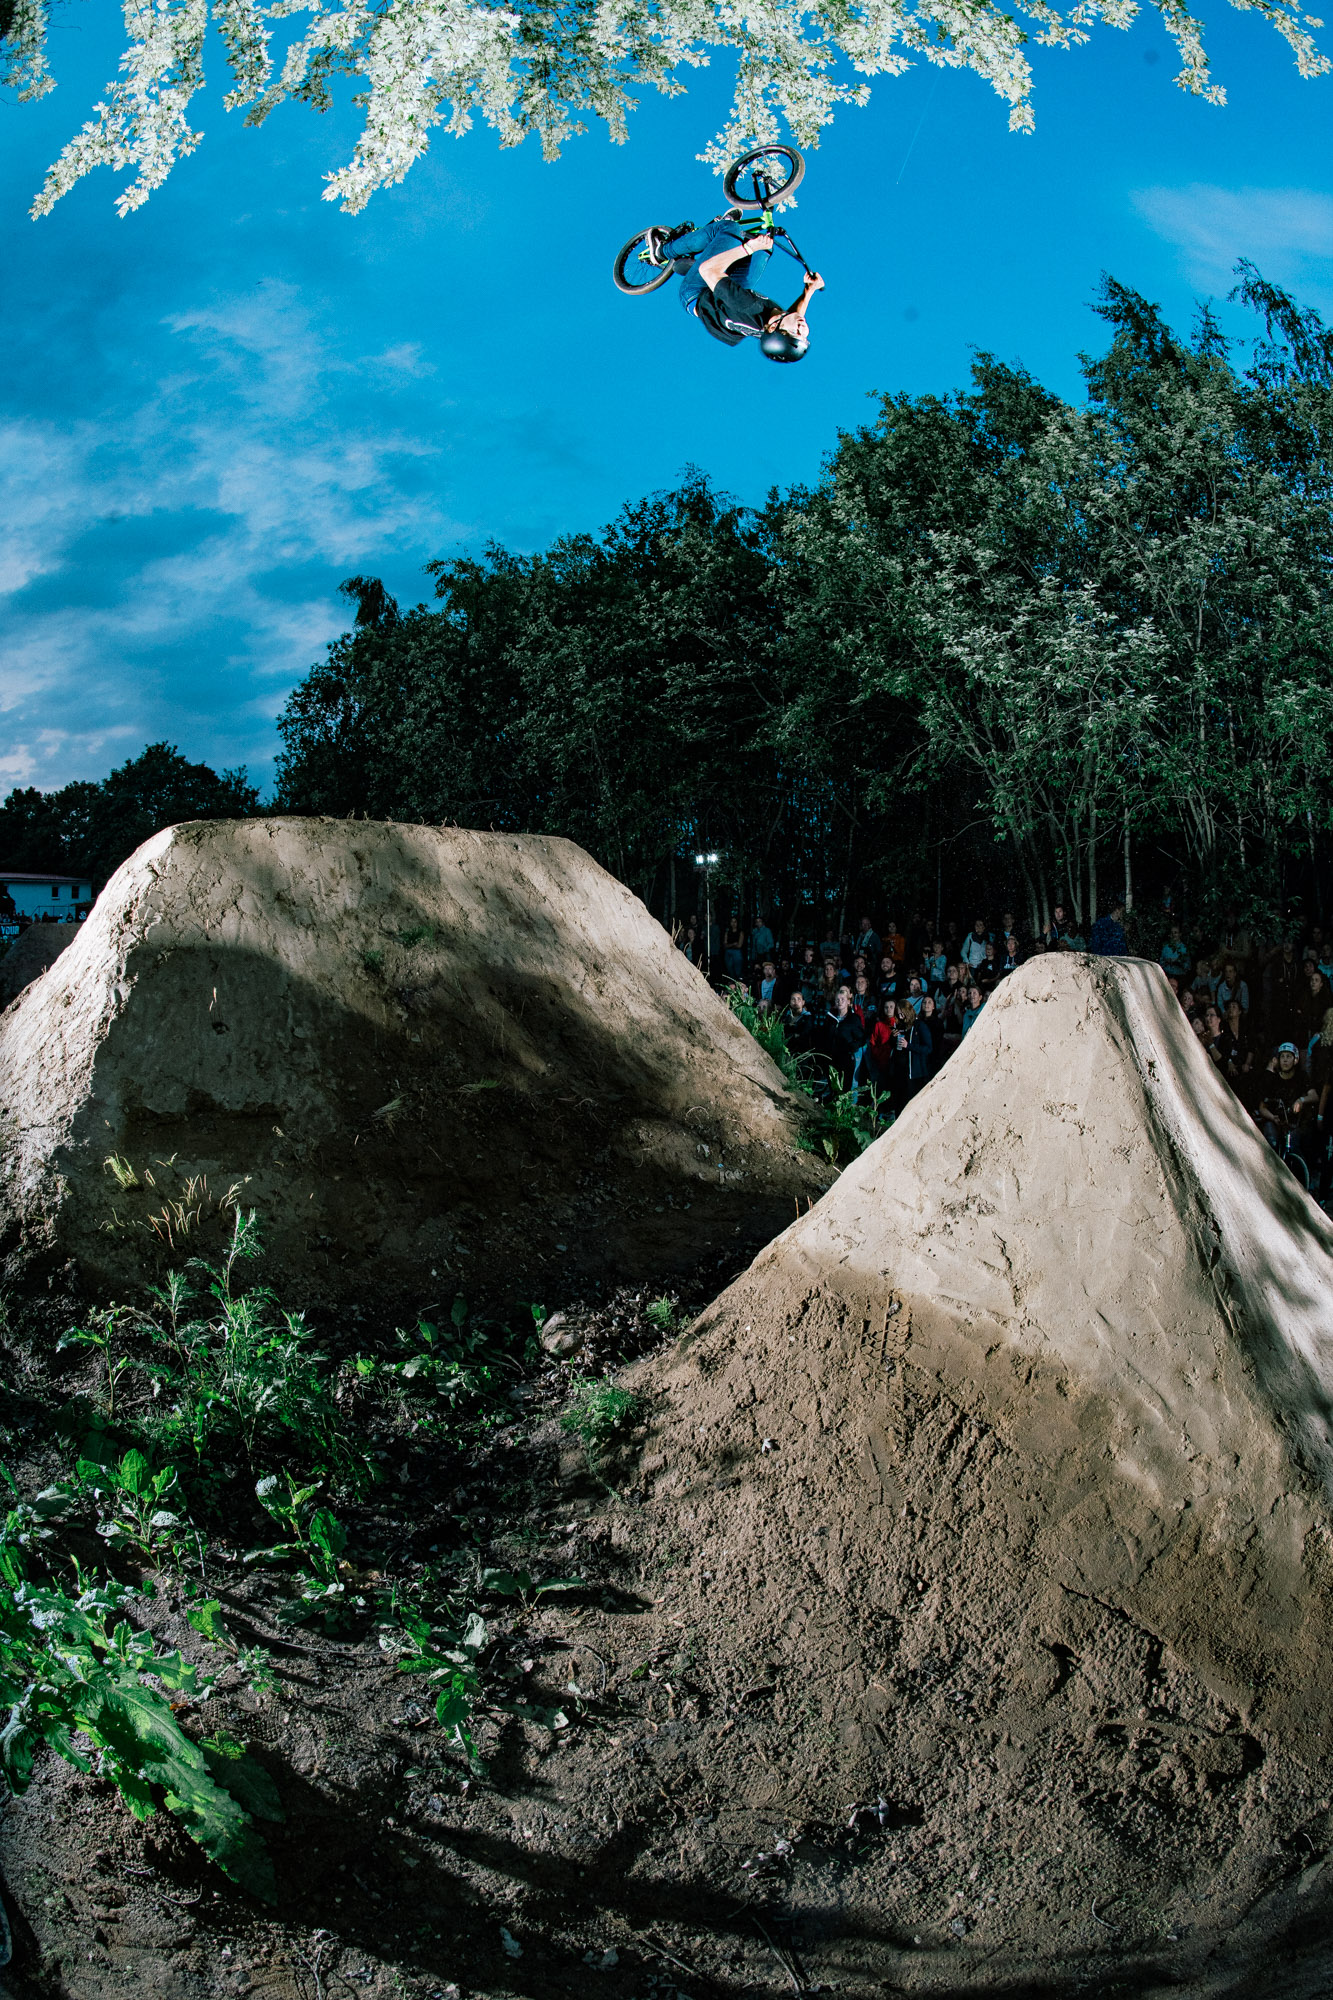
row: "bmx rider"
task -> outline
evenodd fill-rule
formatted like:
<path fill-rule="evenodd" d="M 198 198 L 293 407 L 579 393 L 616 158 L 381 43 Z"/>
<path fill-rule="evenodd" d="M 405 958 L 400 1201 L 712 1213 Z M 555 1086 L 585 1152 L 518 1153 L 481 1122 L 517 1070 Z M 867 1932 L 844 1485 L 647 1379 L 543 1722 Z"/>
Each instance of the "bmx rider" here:
<path fill-rule="evenodd" d="M 819 274 L 807 272 L 805 288 L 793 305 L 785 309 L 759 291 L 774 249 L 771 233 L 747 233 L 744 220 L 729 213 L 696 230 L 686 224 L 674 231 L 652 230 L 648 245 L 649 261 L 658 264 L 691 259 L 680 285 L 680 305 L 717 340 L 734 347 L 746 338 L 757 337 L 765 357 L 782 363 L 802 359 L 808 347 L 809 329 L 806 315 L 811 298 L 825 286 Z"/>

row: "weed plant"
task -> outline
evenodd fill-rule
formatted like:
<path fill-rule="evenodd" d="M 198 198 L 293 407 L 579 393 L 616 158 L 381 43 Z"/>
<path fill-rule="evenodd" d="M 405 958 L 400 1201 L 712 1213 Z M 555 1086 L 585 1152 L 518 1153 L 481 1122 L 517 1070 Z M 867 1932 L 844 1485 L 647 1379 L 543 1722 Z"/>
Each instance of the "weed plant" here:
<path fill-rule="evenodd" d="M 270 1779 L 236 1744 L 190 1738 L 171 1709 L 173 1695 L 204 1699 L 214 1679 L 134 1625 L 133 1607 L 167 1577 L 185 1598 L 188 1624 L 254 1687 L 275 1686 L 271 1661 L 262 1647 L 241 1648 L 228 1631 L 220 1600 L 207 1595 L 206 1535 L 196 1521 L 234 1517 L 238 1489 L 250 1488 L 272 1523 L 271 1538 L 244 1559 L 281 1577 L 288 1593 L 281 1621 L 320 1620 L 329 1631 L 376 1617 L 385 1651 L 434 1684 L 436 1716 L 454 1744 L 479 1768 L 472 1716 L 501 1709 L 563 1729 L 565 1714 L 512 1699 L 488 1663 L 489 1629 L 460 1586 L 436 1599 L 429 1576 L 405 1594 L 372 1592 L 347 1557 L 349 1534 L 328 1496 L 361 1489 L 373 1460 L 354 1436 L 347 1412 L 367 1392 L 462 1445 L 513 1414 L 508 1392 L 536 1353 L 545 1308 L 530 1306 L 534 1330 L 521 1342 L 506 1326 L 474 1317 L 460 1296 L 444 1326 L 425 1321 L 401 1333 L 391 1358 L 357 1355 L 337 1375 L 300 1314 L 282 1309 L 269 1289 L 242 1281 L 260 1246 L 255 1215 L 232 1206 L 228 1243 L 217 1262 L 193 1259 L 147 1291 L 145 1304 L 94 1310 L 59 1343 L 96 1359 L 97 1384 L 90 1430 L 70 1477 L 10 1511 L 0 1531 L 0 1774 L 22 1791 L 43 1743 L 84 1770 L 95 1765 L 140 1816 L 165 1807 L 239 1884 L 271 1901 L 273 1869 L 254 1822 L 281 1815 Z M 138 1572 L 138 1585 L 52 1559 L 52 1537 L 89 1518 L 117 1566 Z M 588 1385 L 577 1423 L 590 1454 L 610 1440 L 634 1401 L 607 1383 Z M 579 1579 L 535 1580 L 528 1571 L 479 1573 L 471 1589 L 533 1607 L 546 1594 L 579 1587 Z"/>
<path fill-rule="evenodd" d="M 196 1742 L 185 1733 L 172 1709 L 170 1695 L 198 1697 L 207 1691 L 196 1666 L 176 1651 L 165 1651 L 122 1615 L 136 1594 L 122 1583 L 90 1576 L 74 1563 L 72 1592 L 43 1559 L 54 1521 L 68 1507 L 69 1495 L 58 1488 L 10 1509 L 0 1527 L 0 1706 L 8 1718 L 0 1732 L 0 1768 L 14 1793 L 27 1789 L 38 1749 L 45 1744 L 80 1771 L 99 1769 L 137 1817 L 147 1818 L 161 1806 L 173 1814 L 199 1846 L 238 1883 L 269 1903 L 277 1900 L 270 1858 L 254 1818 L 282 1819 L 281 1807 L 269 1776 L 237 1747 Z"/>
<path fill-rule="evenodd" d="M 539 1351 L 535 1333 L 526 1337 L 521 1357 L 515 1350 L 519 1340 L 505 1324 L 471 1316 L 466 1299 L 459 1294 L 453 1303 L 447 1325 L 421 1319 L 413 1329 L 397 1329 L 397 1354 L 383 1363 L 372 1357 L 359 1357 L 353 1367 L 363 1385 L 377 1380 L 383 1399 L 396 1402 L 416 1430 L 423 1428 L 459 1446 L 513 1416 L 509 1395 Z M 530 1307 L 538 1332 L 545 1317 L 544 1308 Z"/>
<path fill-rule="evenodd" d="M 610 1454 L 639 1408 L 639 1397 L 617 1386 L 608 1378 L 593 1378 L 577 1373 L 570 1379 L 571 1400 L 560 1420 L 562 1429 L 577 1436 L 581 1441 L 590 1470 L 595 1472 Z"/>
<path fill-rule="evenodd" d="M 149 1289 L 146 1307 L 112 1306 L 91 1312 L 83 1325 L 69 1329 L 59 1346 L 89 1348 L 100 1356 L 106 1392 L 106 1426 L 128 1421 L 164 1455 L 192 1460 L 196 1478 L 222 1475 L 237 1461 L 250 1471 L 294 1460 L 355 1485 L 366 1465 L 345 1431 L 333 1393 L 330 1369 L 302 1315 L 280 1308 L 268 1287 L 237 1288 L 238 1269 L 261 1253 L 255 1213 L 234 1209 L 230 1238 L 220 1264 L 196 1260 Z M 131 1408 L 116 1397 L 124 1376 L 141 1391 Z"/>

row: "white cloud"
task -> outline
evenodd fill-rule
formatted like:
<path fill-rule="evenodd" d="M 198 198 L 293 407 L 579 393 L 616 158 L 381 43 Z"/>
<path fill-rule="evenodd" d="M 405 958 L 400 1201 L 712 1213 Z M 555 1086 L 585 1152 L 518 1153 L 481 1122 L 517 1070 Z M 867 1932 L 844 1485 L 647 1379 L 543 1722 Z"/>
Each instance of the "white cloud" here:
<path fill-rule="evenodd" d="M 430 371 L 411 346 L 350 362 L 331 352 L 288 289 L 274 285 L 169 320 L 167 365 L 133 397 L 73 425 L 28 418 L 0 424 L 0 516 L 10 525 L 0 543 L 0 602 L 8 599 L 0 657 L 0 709 L 6 717 L 0 780 L 51 786 L 105 767 L 104 745 L 126 755 L 154 736 L 168 736 L 196 756 L 203 736 L 220 762 L 242 759 L 290 686 L 348 620 L 335 583 L 351 570 L 411 566 L 473 531 L 442 507 L 438 409 L 432 391 L 414 385 Z M 207 673 L 180 672 L 192 649 L 209 664 Z"/>
<path fill-rule="evenodd" d="M 1208 291 L 1230 290 L 1234 265 L 1242 257 L 1251 259 L 1268 278 L 1296 289 L 1304 299 L 1317 303 L 1333 289 L 1333 195 L 1306 188 L 1228 188 L 1197 183 L 1178 187 L 1149 187 L 1132 192 L 1133 206 L 1156 234 L 1181 250 L 1185 273 L 1192 283 Z"/>

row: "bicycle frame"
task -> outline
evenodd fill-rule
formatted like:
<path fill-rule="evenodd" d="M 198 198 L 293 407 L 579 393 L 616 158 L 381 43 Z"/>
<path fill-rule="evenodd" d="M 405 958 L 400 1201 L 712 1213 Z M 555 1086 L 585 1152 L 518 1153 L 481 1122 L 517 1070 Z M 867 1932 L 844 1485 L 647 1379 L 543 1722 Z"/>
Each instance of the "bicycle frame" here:
<path fill-rule="evenodd" d="M 776 222 L 773 210 L 765 206 L 758 219 L 743 218 L 741 225 L 743 235 L 768 233 L 774 237 L 774 249 L 781 247 L 799 263 L 807 276 L 813 275 L 811 269 L 795 241 L 784 227 Z"/>

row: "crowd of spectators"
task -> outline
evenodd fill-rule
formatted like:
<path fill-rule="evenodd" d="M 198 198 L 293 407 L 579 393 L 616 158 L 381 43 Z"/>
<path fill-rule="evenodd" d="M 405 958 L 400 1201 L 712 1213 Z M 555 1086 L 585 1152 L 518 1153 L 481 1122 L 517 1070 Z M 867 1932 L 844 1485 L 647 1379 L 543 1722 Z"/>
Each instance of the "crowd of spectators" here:
<path fill-rule="evenodd" d="M 1006 910 L 997 925 L 979 915 L 965 933 L 955 921 L 934 931 L 917 915 L 904 926 L 892 914 L 879 927 L 865 914 L 851 933 L 830 922 L 824 940 L 780 941 L 764 920 L 745 933 L 736 915 L 713 927 L 711 959 L 697 918 L 678 932 L 678 946 L 725 988 L 747 994 L 763 1016 L 780 1020 L 791 1055 L 805 1059 L 817 1095 L 873 1092 L 884 1115 L 892 1117 L 932 1078 L 966 1037 L 999 983 L 1034 953 L 1063 949 L 1119 957 L 1129 952 L 1122 904 L 1081 932 L 1057 904 L 1048 923 L 1034 935 Z M 1200 1045 L 1270 1142 L 1287 1157 L 1298 1155 L 1319 1194 L 1333 1185 L 1333 945 L 1319 925 L 1293 927 L 1277 940 L 1259 941 L 1228 913 L 1212 936 L 1189 935 L 1165 917 L 1146 945 L 1139 924 L 1136 948 L 1156 957 Z"/>

